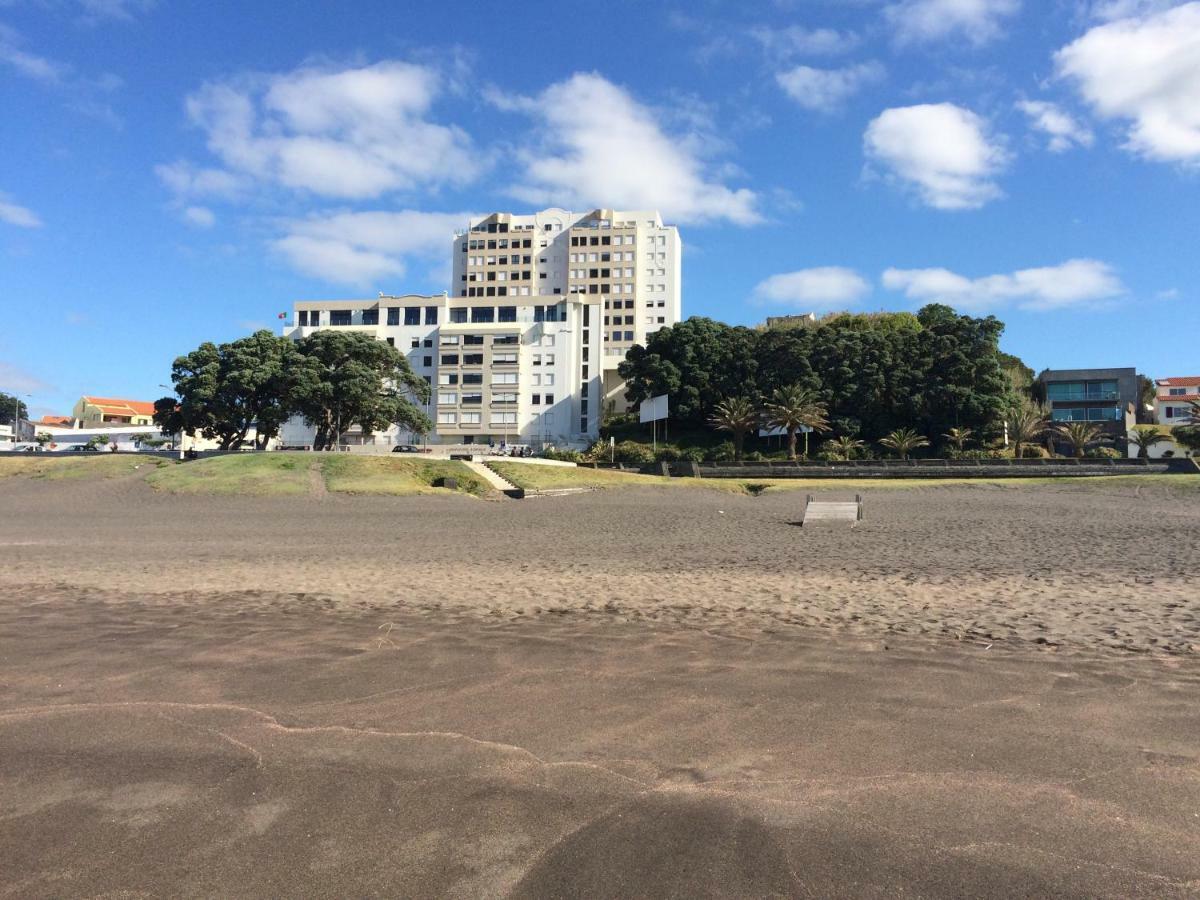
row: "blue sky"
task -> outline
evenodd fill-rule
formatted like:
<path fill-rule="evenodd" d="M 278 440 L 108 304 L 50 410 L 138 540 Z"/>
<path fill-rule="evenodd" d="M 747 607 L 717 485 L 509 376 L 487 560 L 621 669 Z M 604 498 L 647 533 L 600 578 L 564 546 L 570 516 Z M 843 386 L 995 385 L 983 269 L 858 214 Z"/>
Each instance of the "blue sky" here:
<path fill-rule="evenodd" d="M 451 232 L 471 214 L 501 209 L 659 207 L 684 238 L 684 311 L 746 324 L 783 311 L 911 309 L 935 300 L 1007 322 L 1003 346 L 1036 368 L 1132 365 L 1156 377 L 1196 373 L 1200 315 L 1200 3 L 1153 0 L 784 0 L 754 3 L 569 4 L 234 3 L 217 0 L 0 0 L 0 389 L 28 394 L 34 412 L 66 412 L 81 393 L 152 399 L 164 393 L 172 358 L 205 340 L 228 340 L 267 325 L 295 299 L 446 290 Z"/>

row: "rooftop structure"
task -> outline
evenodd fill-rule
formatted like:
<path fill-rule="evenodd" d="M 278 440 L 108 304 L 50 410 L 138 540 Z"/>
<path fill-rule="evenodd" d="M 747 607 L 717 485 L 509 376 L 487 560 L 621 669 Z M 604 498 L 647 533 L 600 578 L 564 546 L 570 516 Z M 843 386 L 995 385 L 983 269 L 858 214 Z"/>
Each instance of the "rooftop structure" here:
<path fill-rule="evenodd" d="M 104 425 L 153 425 L 154 402 L 91 396 L 85 395 L 75 404 L 72 415 L 75 425 L 82 428 Z"/>

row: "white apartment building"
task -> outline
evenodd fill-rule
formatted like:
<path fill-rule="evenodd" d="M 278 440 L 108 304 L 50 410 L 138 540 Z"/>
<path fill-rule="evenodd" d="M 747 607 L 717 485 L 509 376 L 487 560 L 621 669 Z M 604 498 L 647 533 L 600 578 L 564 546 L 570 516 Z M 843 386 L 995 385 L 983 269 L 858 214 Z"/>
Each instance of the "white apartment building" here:
<path fill-rule="evenodd" d="M 600 304 L 604 401 L 625 409 L 624 387 L 615 369 L 635 343 L 644 343 L 649 334 L 681 320 L 681 243 L 677 227 L 664 224 L 659 212 L 597 209 L 582 213 L 553 208 L 528 215 L 496 213 L 470 221 L 467 229 L 455 235 L 453 243 L 451 297 L 527 303 L 529 298 L 566 296 Z"/>
<path fill-rule="evenodd" d="M 285 327 L 284 335 L 299 340 L 319 329 L 336 328 L 366 333 L 403 351 L 414 371 L 429 383 L 433 394 L 426 411 L 435 427 L 428 441 L 438 444 L 524 443 L 536 446 L 589 444 L 599 436 L 603 335 L 600 298 L 587 295 L 506 295 L 458 297 L 443 295 L 380 296 L 376 299 L 301 301 L 294 304 L 294 324 Z M 311 444 L 315 430 L 295 418 L 281 430 L 282 445 Z M 380 437 L 392 443 L 416 442 L 414 437 L 394 430 Z"/>

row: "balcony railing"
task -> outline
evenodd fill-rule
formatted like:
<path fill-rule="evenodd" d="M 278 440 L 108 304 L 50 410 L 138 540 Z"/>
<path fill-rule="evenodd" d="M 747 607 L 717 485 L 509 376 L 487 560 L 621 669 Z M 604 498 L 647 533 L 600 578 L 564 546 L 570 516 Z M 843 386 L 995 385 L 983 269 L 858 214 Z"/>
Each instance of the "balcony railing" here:
<path fill-rule="evenodd" d="M 1072 391 L 1063 393 L 1048 394 L 1047 399 L 1051 402 L 1106 401 L 1120 400 L 1120 395 L 1118 391 Z"/>

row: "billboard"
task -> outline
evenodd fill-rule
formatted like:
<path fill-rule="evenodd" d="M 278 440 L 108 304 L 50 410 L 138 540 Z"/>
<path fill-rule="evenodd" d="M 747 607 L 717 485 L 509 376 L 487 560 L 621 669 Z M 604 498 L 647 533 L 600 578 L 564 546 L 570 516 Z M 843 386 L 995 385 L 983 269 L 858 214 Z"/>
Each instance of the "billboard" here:
<path fill-rule="evenodd" d="M 639 422 L 646 423 L 668 418 L 668 395 L 661 395 L 647 399 L 639 406 Z"/>

